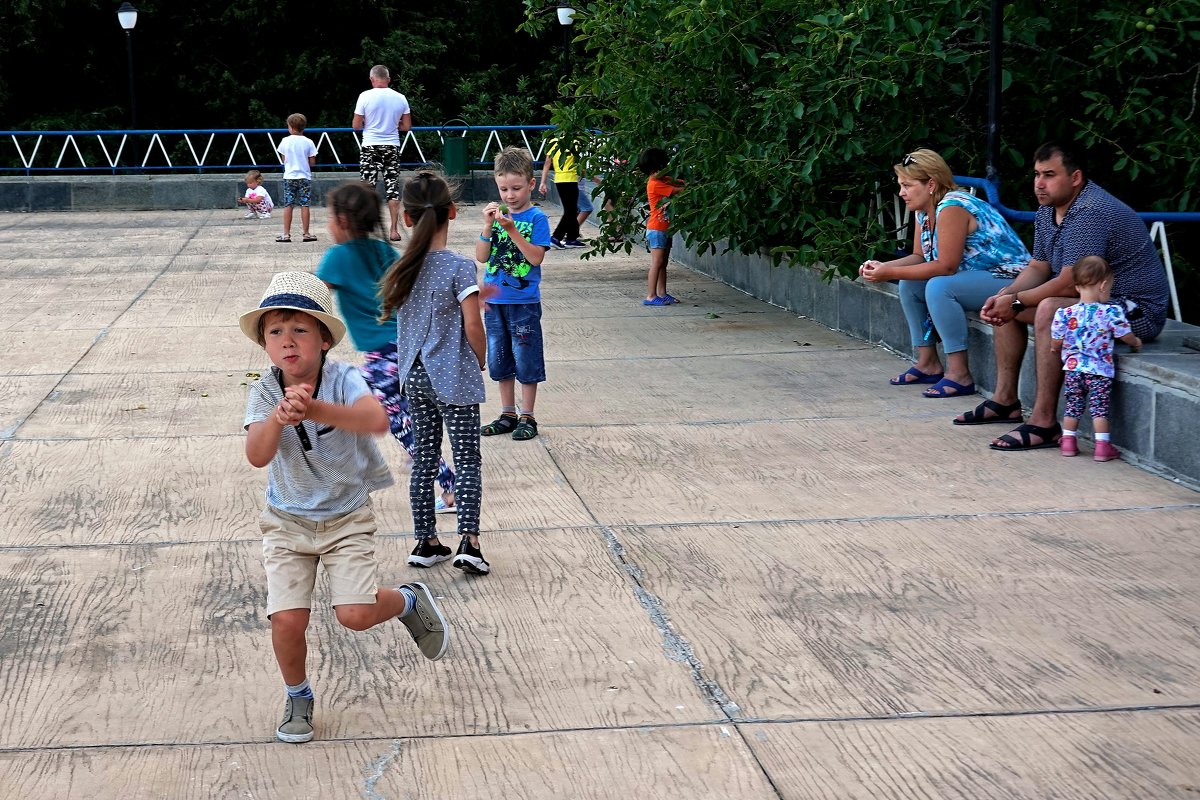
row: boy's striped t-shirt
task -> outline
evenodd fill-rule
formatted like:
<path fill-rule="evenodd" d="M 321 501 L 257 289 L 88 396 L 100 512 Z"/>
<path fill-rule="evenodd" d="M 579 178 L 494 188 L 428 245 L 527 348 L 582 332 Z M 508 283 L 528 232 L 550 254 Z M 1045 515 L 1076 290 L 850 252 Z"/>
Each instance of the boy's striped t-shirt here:
<path fill-rule="evenodd" d="M 315 521 L 327 520 L 349 513 L 366 502 L 371 492 L 394 484 L 393 477 L 377 446 L 375 434 L 345 432 L 307 420 L 301 423 L 304 439 L 291 425 L 282 431 L 278 451 L 268 466 L 267 502 L 278 510 Z M 327 360 L 323 368 L 317 398 L 330 403 L 351 405 L 372 393 L 357 368 L 343 362 Z M 251 384 L 248 394 L 244 427 L 269 419 L 283 396 L 283 390 L 273 369 Z"/>

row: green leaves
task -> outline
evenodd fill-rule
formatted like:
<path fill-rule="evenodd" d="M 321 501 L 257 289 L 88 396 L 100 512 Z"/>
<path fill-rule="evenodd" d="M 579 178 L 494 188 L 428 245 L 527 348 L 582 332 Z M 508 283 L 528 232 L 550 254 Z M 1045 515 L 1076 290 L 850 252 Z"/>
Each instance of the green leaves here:
<path fill-rule="evenodd" d="M 776 260 L 854 266 L 888 244 L 873 209 L 876 184 L 889 205 L 895 190 L 891 167 L 903 152 L 924 144 L 944 152 L 956 174 L 983 175 L 986 137 L 988 38 L 986 6 L 965 0 L 855 0 L 837 10 L 813 0 L 598 0 L 584 4 L 575 32 L 591 66 L 564 101 L 553 106 L 554 122 L 575 129 L 596 127 L 608 133 L 600 149 L 603 159 L 634 160 L 645 147 L 662 146 L 673 154 L 669 173 L 687 181 L 687 188 L 671 201 L 672 222 L 692 245 L 767 252 Z M 1152 15 L 1156 30 L 1147 34 L 1145 9 L 1109 0 L 1071 0 L 1053 5 L 1054 20 L 1039 0 L 1014 0 L 1006 5 L 1001 157 L 1006 203 L 1029 208 L 1033 203 L 1024 174 L 1029 154 L 1045 139 L 1072 134 L 1093 150 L 1092 163 L 1106 165 L 1100 180 L 1140 208 L 1177 205 L 1187 188 L 1200 182 L 1199 109 L 1193 108 L 1200 0 L 1171 0 Z M 627 201 L 609 220 L 612 226 L 641 224 L 636 199 L 644 198 L 646 177 L 624 168 L 611 170 L 607 185 Z"/>

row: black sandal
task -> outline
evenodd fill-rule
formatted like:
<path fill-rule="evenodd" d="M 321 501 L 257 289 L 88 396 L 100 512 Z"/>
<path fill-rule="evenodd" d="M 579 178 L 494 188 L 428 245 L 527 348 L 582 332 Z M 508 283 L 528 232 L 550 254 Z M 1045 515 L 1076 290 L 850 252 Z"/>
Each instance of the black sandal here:
<path fill-rule="evenodd" d="M 538 436 L 537 422 L 532 416 L 521 416 L 517 425 L 512 434 L 513 440 L 528 440 Z"/>
<path fill-rule="evenodd" d="M 512 432 L 518 427 L 518 415 L 505 413 L 490 423 L 481 426 L 480 433 L 483 436 L 491 436 L 505 434 Z"/>
<path fill-rule="evenodd" d="M 1019 401 L 1011 404 L 1002 405 L 992 400 L 985 400 L 973 410 L 963 413 L 963 420 L 955 419 L 951 421 L 956 425 L 976 425 L 1002 423 L 1010 424 L 1023 422 L 1022 408 Z M 985 416 L 985 410 L 990 410 L 995 416 Z M 1016 417 L 1010 416 L 1014 411 L 1018 413 Z"/>
<path fill-rule="evenodd" d="M 997 438 L 997 441 L 1005 442 L 1005 445 L 999 445 L 993 442 L 988 445 L 991 449 L 999 451 L 1023 451 L 1047 448 L 1057 448 L 1063 432 L 1058 422 L 1048 427 L 1037 426 L 1030 423 L 1026 423 L 1018 426 L 1012 431 Z M 1036 444 L 1032 440 L 1033 435 L 1038 437 L 1042 440 Z"/>

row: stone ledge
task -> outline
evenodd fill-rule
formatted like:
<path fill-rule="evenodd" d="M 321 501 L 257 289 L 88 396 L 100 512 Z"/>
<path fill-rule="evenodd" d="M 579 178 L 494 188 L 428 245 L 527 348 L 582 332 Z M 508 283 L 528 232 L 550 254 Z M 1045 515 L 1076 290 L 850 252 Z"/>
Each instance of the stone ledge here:
<path fill-rule="evenodd" d="M 241 174 L 177 174 L 116 175 L 0 177 L 0 212 L 192 210 L 236 208 L 235 199 L 244 195 L 245 185 Z M 491 199 L 496 191 L 491 171 L 476 171 L 461 180 L 460 198 L 468 203 Z M 325 194 L 338 184 L 358 177 L 355 172 L 320 172 L 314 174 L 312 205 L 321 206 Z M 265 184 L 276 203 L 282 198 L 281 173 L 265 173 Z"/>
<path fill-rule="evenodd" d="M 1200 353 L 1187 344 L 1200 339 L 1199 327 L 1170 320 L 1160 337 L 1137 353 L 1121 353 L 1112 408 L 1113 440 L 1132 463 L 1195 487 L 1200 487 L 1200 434 L 1193 423 L 1200 418 Z M 671 257 L 693 269 L 758 298 L 855 337 L 906 354 L 911 353 L 908 330 L 894 284 L 867 284 L 838 277 L 826 283 L 817 268 L 772 266 L 770 257 L 729 253 L 713 255 L 688 249 L 677 235 Z M 987 395 L 994 390 L 995 371 L 991 327 L 972 314 L 969 318 L 969 357 L 978 387 Z M 1031 407 L 1034 397 L 1033 346 L 1028 349 L 1022 366 L 1019 393 L 1023 406 Z M 1090 437 L 1090 420 L 1081 420 L 1081 433 Z"/>

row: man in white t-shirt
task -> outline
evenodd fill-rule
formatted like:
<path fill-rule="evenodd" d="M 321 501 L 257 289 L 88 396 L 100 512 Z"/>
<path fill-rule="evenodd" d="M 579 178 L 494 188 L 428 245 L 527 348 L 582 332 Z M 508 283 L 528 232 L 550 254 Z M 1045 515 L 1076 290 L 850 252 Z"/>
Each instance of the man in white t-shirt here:
<path fill-rule="evenodd" d="M 384 178 L 390 217 L 390 240 L 400 241 L 399 227 L 400 191 L 400 133 L 411 129 L 410 107 L 405 96 L 389 88 L 390 74 L 386 66 L 376 65 L 370 71 L 370 81 L 373 88 L 360 94 L 355 109 L 352 128 L 362 131 L 360 158 L 360 180 L 375 186 L 381 173 Z"/>

